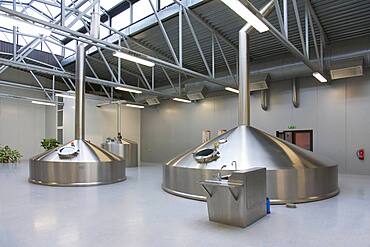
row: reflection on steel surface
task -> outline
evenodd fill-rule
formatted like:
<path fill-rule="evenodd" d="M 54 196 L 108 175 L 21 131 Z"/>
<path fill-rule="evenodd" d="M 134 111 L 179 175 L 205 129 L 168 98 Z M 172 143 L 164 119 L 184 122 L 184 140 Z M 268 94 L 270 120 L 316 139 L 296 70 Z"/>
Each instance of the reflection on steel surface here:
<path fill-rule="evenodd" d="M 30 161 L 29 167 L 30 173 L 29 181 L 33 183 L 40 184 L 58 186 L 82 186 L 106 184 L 122 181 L 126 179 L 125 170 L 125 163 L 121 158 L 102 149 L 87 141 L 81 140 L 76 140 L 72 142 L 79 151 L 77 156 L 61 159 L 58 154 L 59 148 L 52 150 L 34 157 Z"/>
<path fill-rule="evenodd" d="M 267 170 L 267 194 L 273 203 L 297 202 L 302 202 L 313 201 L 323 199 L 336 195 L 339 191 L 338 186 L 338 170 L 337 166 L 334 162 L 319 156 L 311 152 L 277 138 L 252 127 L 241 125 L 210 141 L 201 145 L 190 151 L 168 162 L 163 168 L 163 181 L 162 186 L 165 191 L 181 196 L 193 199 L 205 200 L 205 198 L 199 182 L 208 179 L 214 178 L 219 170 L 224 165 L 228 166 L 222 172 L 223 175 L 229 174 L 236 167 L 231 162 L 236 161 L 238 171 L 256 167 L 265 167 Z M 228 141 L 218 147 L 220 157 L 216 160 L 208 163 L 199 163 L 193 158 L 193 154 L 200 150 L 214 147 L 214 143 L 221 139 L 225 139 Z"/>
<path fill-rule="evenodd" d="M 202 181 L 200 183 L 205 193 L 204 193 L 207 199 L 208 213 L 210 221 L 220 222 L 220 223 L 242 227 L 246 227 L 255 222 L 266 215 L 266 168 L 255 168 L 241 171 L 233 171 L 231 175 L 225 179 L 213 180 L 215 179 Z"/>
<path fill-rule="evenodd" d="M 85 140 L 85 73 L 84 69 L 85 53 L 85 48 L 83 44 L 77 45 L 76 70 L 76 94 L 75 103 L 76 107 L 75 112 L 75 139 L 62 147 L 44 153 L 31 158 L 29 164 L 29 181 L 37 184 L 59 186 L 82 186 L 106 184 L 122 181 L 126 179 L 125 170 L 125 163 L 123 159 L 100 148 Z"/>
<path fill-rule="evenodd" d="M 138 144 L 135 142 L 126 139 L 122 139 L 120 143 L 116 141 L 108 142 L 102 144 L 102 148 L 118 156 L 123 158 L 125 161 L 126 167 L 137 167 L 138 165 Z"/>

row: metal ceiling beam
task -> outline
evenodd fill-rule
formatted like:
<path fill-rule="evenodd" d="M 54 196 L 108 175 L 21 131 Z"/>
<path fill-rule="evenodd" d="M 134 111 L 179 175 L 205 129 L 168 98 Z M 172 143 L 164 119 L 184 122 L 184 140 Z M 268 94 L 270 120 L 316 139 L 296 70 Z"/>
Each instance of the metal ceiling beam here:
<path fill-rule="evenodd" d="M 173 47 L 171 42 L 166 31 L 161 19 L 160 18 L 151 0 L 149 0 L 150 5 L 157 20 L 157 22 L 159 26 L 163 36 L 165 39 L 167 45 L 176 64 L 180 65 L 179 61 Z"/>
<path fill-rule="evenodd" d="M 204 26 L 210 31 L 214 33 L 218 38 L 227 44 L 237 52 L 238 51 L 238 47 L 229 39 L 227 38 L 223 35 L 214 27 L 208 23 L 201 17 L 193 11 L 187 6 L 180 1 L 176 0 L 172 0 L 176 3 L 181 6 L 187 11 L 188 11 L 189 15 Z"/>
<path fill-rule="evenodd" d="M 53 75 L 64 78 L 75 79 L 75 75 L 74 73 L 66 72 L 60 71 L 62 70 L 51 69 L 35 65 L 30 64 L 26 64 L 1 58 L 0 59 L 0 64 L 1 64 L 18 69 L 37 72 L 44 74 Z M 171 95 L 159 92 L 146 89 L 128 85 L 119 83 L 115 83 L 110 81 L 99 79 L 91 77 L 86 77 L 86 82 L 88 82 L 99 85 L 103 85 L 111 87 L 118 87 L 116 86 L 125 87 L 131 89 L 135 89 L 149 94 L 150 95 L 154 95 L 169 98 L 173 97 L 173 95 Z"/>
<path fill-rule="evenodd" d="M 297 0 L 292 0 L 294 13 L 296 18 L 297 26 L 301 42 L 302 48 L 303 51 L 305 56 L 309 55 L 308 54 L 306 49 L 305 48 L 305 41 L 303 33 L 303 31 L 301 23 L 301 19 L 299 15 L 298 4 L 297 5 Z"/>
<path fill-rule="evenodd" d="M 329 42 L 325 31 L 320 22 L 316 14 L 315 10 L 314 10 L 310 0 L 305 0 L 305 4 L 306 3 L 310 13 L 313 19 L 317 25 L 320 31 L 321 36 L 323 37 L 324 45 Z"/>
<path fill-rule="evenodd" d="M 8 81 L 0 80 L 0 86 L 10 87 L 13 88 L 23 89 L 35 91 L 43 92 L 43 88 L 42 90 L 40 87 L 24 84 L 16 83 Z M 55 89 L 53 90 L 54 89 L 44 87 L 44 91 L 45 90 L 51 93 L 54 91 L 60 93 L 64 92 L 65 91 Z"/>
<path fill-rule="evenodd" d="M 115 34 L 117 34 L 123 38 L 121 39 L 125 39 L 128 40 L 136 45 L 137 45 L 144 49 L 154 53 L 158 58 L 163 59 L 168 59 L 169 61 L 173 60 L 171 55 L 160 50 L 152 47 L 147 46 L 147 45 L 142 42 L 137 40 L 134 38 L 127 35 L 122 32 L 121 32 L 102 22 L 102 19 L 101 22 L 101 26 L 105 27 L 107 29 Z M 73 40 L 72 38 L 68 37 L 61 42 L 65 44 Z M 86 31 L 85 27 L 83 27 L 78 30 L 77 31 L 81 33 L 86 33 Z M 62 62 L 62 64 L 70 64 L 71 60 L 72 59 L 68 58 L 65 63 Z M 83 16 L 91 20 L 91 17 L 87 15 Z M 78 11 L 79 10 L 75 11 L 78 12 Z M 126 47 L 129 48 L 131 47 Z"/>
<path fill-rule="evenodd" d="M 79 12 L 77 16 L 75 18 L 71 23 L 69 23 L 67 27 L 70 28 L 76 23 L 80 20 L 81 20 L 84 15 L 87 14 L 88 10 L 89 12 L 99 0 L 94 0 L 83 12 Z"/>
<path fill-rule="evenodd" d="M 208 76 L 192 70 L 186 68 L 182 68 L 179 66 L 145 54 L 114 44 L 107 42 L 103 40 L 97 39 L 88 35 L 77 32 L 53 23 L 50 23 L 31 16 L 26 15 L 0 6 L 0 11 L 4 12 L 12 16 L 15 16 L 19 18 L 37 23 L 53 29 L 54 29 L 54 32 L 64 36 L 68 36 L 71 35 L 75 39 L 83 42 L 92 45 L 110 50 L 113 52 L 116 51 L 121 51 L 129 53 L 163 66 L 170 69 L 190 75 L 194 77 L 201 78 L 209 82 L 217 84 L 221 86 L 225 86 L 229 85 L 224 83 L 216 80 Z"/>
<path fill-rule="evenodd" d="M 4 98 L 17 99 L 29 101 L 44 101 L 44 102 L 48 100 L 46 99 L 35 98 L 29 97 L 21 96 L 9 94 L 0 93 L 0 98 Z M 56 102 L 50 101 L 50 102 L 58 104 L 58 102 Z"/>
<path fill-rule="evenodd" d="M 122 2 L 115 6 L 111 9 L 106 11 L 103 11 L 104 13 L 105 14 L 100 17 L 100 22 L 103 23 L 117 15 L 126 10 L 130 7 L 130 5 L 140 0 L 131 0 L 129 1 L 125 0 L 127 1 L 122 1 Z M 88 31 L 83 27 L 77 30 L 77 31 L 82 33 L 86 33 Z M 62 41 L 65 45 L 73 39 L 67 38 Z"/>
<path fill-rule="evenodd" d="M 33 72 L 34 71 L 29 71 L 32 76 L 34 79 L 38 84 L 43 91 L 44 93 L 51 102 L 52 100 L 52 99 L 48 93 L 45 89 L 41 82 Z"/>
<path fill-rule="evenodd" d="M 316 71 L 320 71 L 320 69 L 315 65 L 303 54 L 291 43 L 287 37 L 286 37 L 280 32 L 264 17 L 260 14 L 258 9 L 257 9 L 251 4 L 249 0 L 246 0 L 246 7 L 259 19 L 269 28 L 269 32 L 285 47 L 297 58 L 301 60 L 304 64 L 314 72 Z"/>
<path fill-rule="evenodd" d="M 197 37 L 196 33 L 189 17 L 187 13 L 187 10 L 186 10 L 182 13 L 184 13 L 184 16 L 190 30 L 194 40 L 197 48 L 198 48 L 199 53 L 207 71 L 209 76 L 212 76 L 211 70 L 210 69 L 206 58 L 204 54 L 199 41 Z"/>
<path fill-rule="evenodd" d="M 282 32 L 284 36 L 286 36 L 285 34 L 285 30 L 284 23 L 280 7 L 279 0 L 274 0 L 275 8 L 279 24 L 281 32 Z"/>
<path fill-rule="evenodd" d="M 93 74 L 95 78 L 99 78 L 95 71 L 94 70 L 92 66 L 89 62 L 86 56 L 85 61 L 88 66 L 90 70 Z M 100 85 L 102 89 L 108 98 L 110 98 L 110 94 L 107 92 L 106 88 L 102 85 Z"/>
<path fill-rule="evenodd" d="M 137 78 L 144 86 L 146 85 L 141 75 L 135 73 L 129 70 L 125 69 L 124 72 L 127 74 Z M 96 58 L 91 56 L 86 56 L 86 59 L 88 59 L 100 64 L 105 65 L 105 63 L 99 59 Z M 114 73 L 118 74 L 119 68 L 118 70 L 118 66 L 113 64 L 109 63 L 109 65 L 112 69 L 114 72 Z M 94 77 L 98 78 L 97 76 Z"/>

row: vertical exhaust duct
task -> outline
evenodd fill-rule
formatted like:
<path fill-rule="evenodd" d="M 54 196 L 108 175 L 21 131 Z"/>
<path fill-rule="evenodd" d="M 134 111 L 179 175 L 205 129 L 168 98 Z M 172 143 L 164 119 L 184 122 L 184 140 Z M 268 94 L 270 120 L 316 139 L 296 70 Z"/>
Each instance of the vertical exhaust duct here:
<path fill-rule="evenodd" d="M 100 0 L 98 0 L 93 7 L 93 10 L 91 14 L 92 18 L 91 17 L 90 31 L 90 35 L 95 38 L 99 39 L 100 35 Z"/>
<path fill-rule="evenodd" d="M 299 107 L 299 100 L 298 91 L 298 87 L 297 83 L 296 78 L 293 78 L 292 83 L 292 102 L 294 107 L 297 108 Z"/>
<path fill-rule="evenodd" d="M 122 135 L 121 124 L 121 103 L 118 103 L 117 106 L 117 133 L 121 133 Z"/>
<path fill-rule="evenodd" d="M 246 24 L 239 32 L 239 95 L 238 116 L 238 120 L 239 126 L 242 125 L 250 126 L 250 78 L 249 55 L 249 44 L 248 33 L 255 29 L 249 24 Z M 265 6 L 261 9 L 260 13 L 264 16 L 268 16 L 274 8 L 274 1 L 272 0 Z"/>
<path fill-rule="evenodd" d="M 77 47 L 76 62 L 76 77 L 75 86 L 76 90 L 75 95 L 75 140 L 85 140 L 85 59 L 85 48 L 83 44 L 79 44 Z"/>

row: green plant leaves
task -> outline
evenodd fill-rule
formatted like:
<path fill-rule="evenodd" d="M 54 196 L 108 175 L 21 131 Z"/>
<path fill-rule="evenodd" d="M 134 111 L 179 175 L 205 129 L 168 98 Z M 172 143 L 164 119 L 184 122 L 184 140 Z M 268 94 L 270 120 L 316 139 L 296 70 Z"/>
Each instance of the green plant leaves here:
<path fill-rule="evenodd" d="M 41 141 L 41 146 L 46 150 L 51 150 L 59 146 L 60 143 L 55 139 L 53 138 L 46 138 Z"/>
<path fill-rule="evenodd" d="M 12 149 L 8 146 L 7 145 L 3 147 L 0 146 L 0 163 L 14 163 L 18 162 L 21 158 L 22 156 L 18 150 Z"/>

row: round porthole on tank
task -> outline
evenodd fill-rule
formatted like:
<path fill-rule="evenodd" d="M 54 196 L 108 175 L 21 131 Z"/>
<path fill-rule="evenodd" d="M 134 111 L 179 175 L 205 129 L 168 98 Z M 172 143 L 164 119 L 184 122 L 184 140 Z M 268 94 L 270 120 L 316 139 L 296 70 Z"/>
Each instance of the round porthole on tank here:
<path fill-rule="evenodd" d="M 78 150 L 75 146 L 66 146 L 64 147 L 63 147 L 58 150 L 58 154 L 61 159 L 69 159 L 74 157 L 77 156 L 79 151 Z"/>
<path fill-rule="evenodd" d="M 207 149 L 202 149 L 198 151 L 193 154 L 194 159 L 199 163 L 207 163 L 218 159 L 220 153 L 215 149 L 205 148 Z"/>
<path fill-rule="evenodd" d="M 223 139 L 225 138 L 221 139 L 217 142 L 220 144 L 225 144 L 227 141 L 227 139 Z"/>

